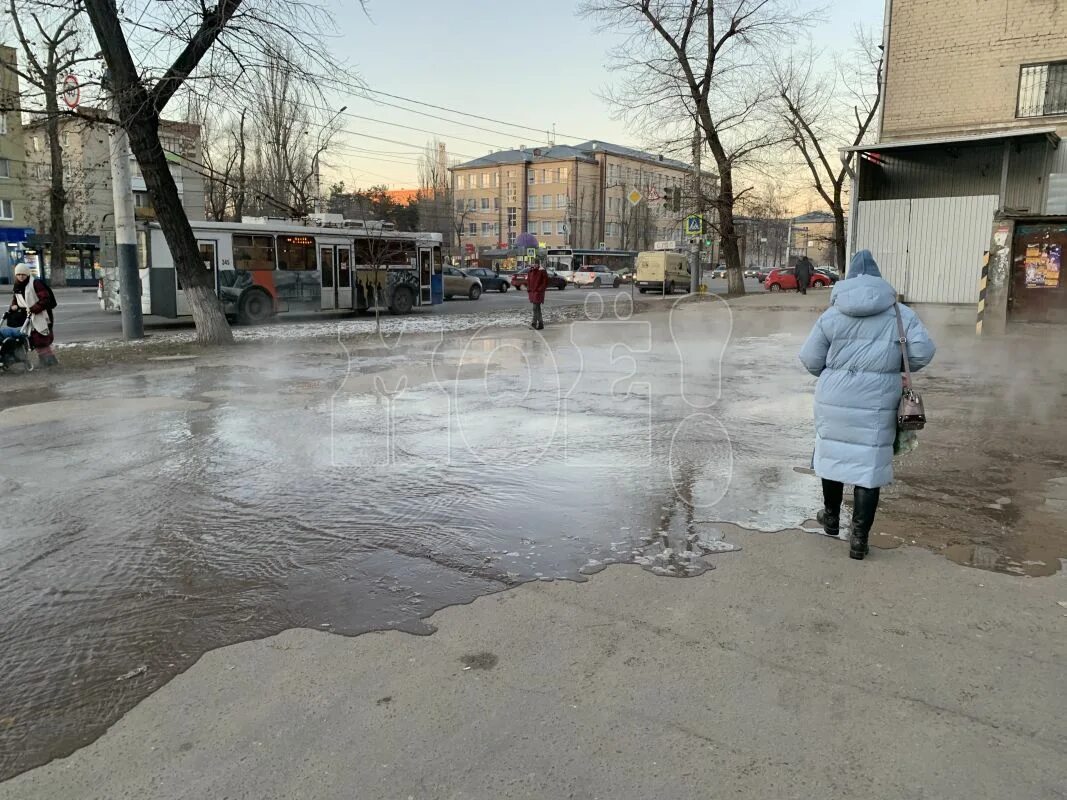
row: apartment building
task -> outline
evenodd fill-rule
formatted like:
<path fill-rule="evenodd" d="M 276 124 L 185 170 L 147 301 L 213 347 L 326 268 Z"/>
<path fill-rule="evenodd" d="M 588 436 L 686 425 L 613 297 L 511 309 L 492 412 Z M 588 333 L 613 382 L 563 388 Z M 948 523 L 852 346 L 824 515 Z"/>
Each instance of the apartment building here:
<path fill-rule="evenodd" d="M 599 141 L 578 144 L 499 151 L 451 168 L 457 235 L 455 245 L 469 252 L 510 247 L 522 232 L 534 235 L 543 247 L 606 247 L 612 249 L 649 249 L 656 240 L 680 238 L 684 211 L 671 211 L 664 199 L 664 190 L 682 187 L 689 178 L 690 166 L 658 155 Z M 643 198 L 635 205 L 627 197 L 635 189 Z"/>
<path fill-rule="evenodd" d="M 0 282 L 10 282 L 12 266 L 21 260 L 22 243 L 33 232 L 27 229 L 27 207 L 23 185 L 24 142 L 19 99 L 18 77 L 12 69 L 17 66 L 17 51 L 11 47 L 0 45 L 0 60 L 10 67 L 0 67 L 0 109 L 0 141 Z"/>
<path fill-rule="evenodd" d="M 883 98 L 878 142 L 857 148 L 857 178 L 851 194 L 850 249 L 871 249 L 887 277 L 909 301 L 974 305 L 982 330 L 1000 329 L 1010 315 L 1022 319 L 1067 319 L 1067 289 L 1059 278 L 1059 262 L 1067 241 L 1067 149 L 1060 140 L 1067 131 L 1067 6 L 1055 0 L 887 0 L 885 9 Z"/>
<path fill-rule="evenodd" d="M 789 234 L 790 240 L 788 257 L 789 263 L 793 263 L 806 255 L 816 266 L 826 266 L 833 267 L 835 259 L 834 250 L 835 244 L 834 231 L 835 225 L 833 215 L 827 212 L 813 211 L 790 220 Z"/>
<path fill-rule="evenodd" d="M 114 204 L 111 179 L 109 130 L 107 126 L 80 117 L 66 117 L 61 120 L 60 137 L 63 152 L 65 185 L 69 196 L 66 219 L 71 248 L 68 257 L 68 280 L 74 283 L 94 280 L 93 262 L 97 260 L 106 267 L 114 262 Z M 193 220 L 206 219 L 200 127 L 195 124 L 164 120 L 160 124 L 160 140 L 188 217 Z M 27 215 L 39 233 L 37 242 L 41 248 L 48 248 L 49 212 L 48 192 L 51 178 L 49 150 L 44 123 L 39 121 L 26 126 L 24 156 Z M 130 158 L 136 219 L 140 222 L 151 222 L 157 217 L 137 160 Z M 81 107 L 81 115 L 104 116 L 98 109 Z"/>

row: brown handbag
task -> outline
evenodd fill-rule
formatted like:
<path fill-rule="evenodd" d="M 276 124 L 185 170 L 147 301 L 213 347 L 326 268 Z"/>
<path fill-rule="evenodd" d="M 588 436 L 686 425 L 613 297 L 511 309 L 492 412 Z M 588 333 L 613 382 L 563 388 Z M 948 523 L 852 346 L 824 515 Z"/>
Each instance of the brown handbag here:
<path fill-rule="evenodd" d="M 922 396 L 912 388 L 912 378 L 907 350 L 907 340 L 898 303 L 894 307 L 896 317 L 899 343 L 903 360 L 903 364 L 905 375 L 905 381 L 899 406 L 897 420 L 899 430 L 911 431 L 924 429 L 927 420 Z"/>

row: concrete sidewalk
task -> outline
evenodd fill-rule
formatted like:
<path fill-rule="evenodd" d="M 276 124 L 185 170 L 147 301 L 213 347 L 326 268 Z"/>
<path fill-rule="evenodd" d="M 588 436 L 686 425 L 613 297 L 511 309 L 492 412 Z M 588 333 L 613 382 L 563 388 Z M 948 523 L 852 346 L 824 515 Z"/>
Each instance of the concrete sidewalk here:
<path fill-rule="evenodd" d="M 1067 607 L 1067 579 L 1023 579 L 965 569 L 916 548 L 876 552 L 863 564 L 849 561 L 844 543 L 801 533 L 735 535 L 744 552 L 715 557 L 718 569 L 690 581 L 657 578 L 635 567 L 615 567 L 585 583 L 534 583 L 436 614 L 437 635 L 421 638 L 394 632 L 348 639 L 306 629 L 217 650 L 137 707 L 94 745 L 0 786 L 2 800 L 229 798 L 345 800 L 456 798 L 590 798 L 678 800 L 715 797 L 891 800 L 1067 797 Z"/>

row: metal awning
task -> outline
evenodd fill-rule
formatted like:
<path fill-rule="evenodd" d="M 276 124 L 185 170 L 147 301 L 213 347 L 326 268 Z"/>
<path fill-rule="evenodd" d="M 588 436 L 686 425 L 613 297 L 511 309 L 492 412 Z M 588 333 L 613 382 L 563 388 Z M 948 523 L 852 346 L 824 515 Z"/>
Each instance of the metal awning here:
<path fill-rule="evenodd" d="M 1011 129 L 985 134 L 921 140 L 895 140 L 890 142 L 869 144 L 840 149 L 842 153 L 853 152 L 878 152 L 944 146 L 957 146 L 1027 138 L 1044 137 L 1056 148 L 1061 140 L 1054 127 L 1035 129 Z"/>

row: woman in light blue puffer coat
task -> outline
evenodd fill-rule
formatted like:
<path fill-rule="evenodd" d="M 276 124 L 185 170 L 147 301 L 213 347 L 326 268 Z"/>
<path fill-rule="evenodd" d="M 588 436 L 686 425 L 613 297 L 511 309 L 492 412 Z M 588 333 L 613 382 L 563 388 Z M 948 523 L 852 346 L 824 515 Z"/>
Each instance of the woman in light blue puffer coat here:
<path fill-rule="evenodd" d="M 834 285 L 830 308 L 818 319 L 799 356 L 807 370 L 818 377 L 815 398 L 816 442 L 813 467 L 823 484 L 824 508 L 817 517 L 828 535 L 837 536 L 844 484 L 855 485 L 850 557 L 861 560 L 868 552 L 868 538 L 878 505 L 880 488 L 893 482 L 892 458 L 897 429 L 897 411 L 902 392 L 903 365 L 895 312 L 896 290 L 882 278 L 871 252 L 864 250 L 854 256 L 846 279 Z M 909 307 L 899 304 L 911 370 L 923 369 L 934 358 L 935 346 L 917 315 Z"/>

